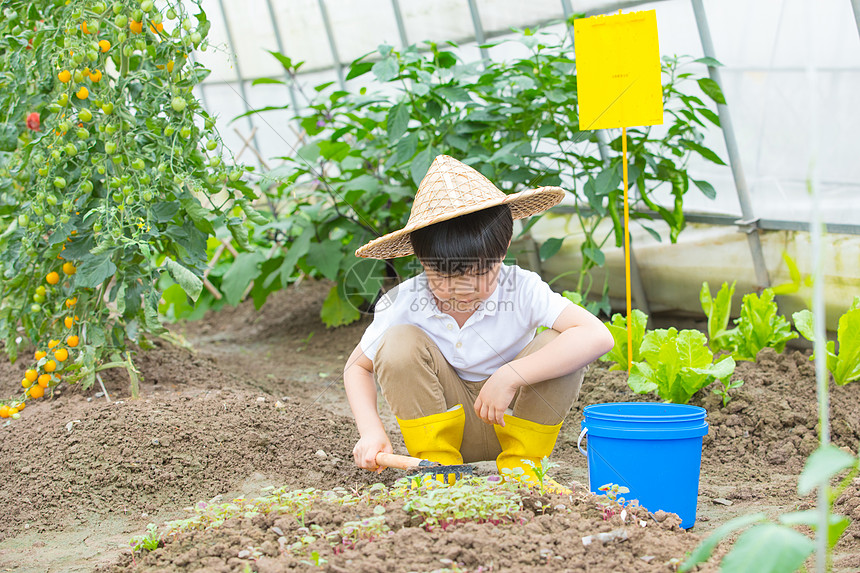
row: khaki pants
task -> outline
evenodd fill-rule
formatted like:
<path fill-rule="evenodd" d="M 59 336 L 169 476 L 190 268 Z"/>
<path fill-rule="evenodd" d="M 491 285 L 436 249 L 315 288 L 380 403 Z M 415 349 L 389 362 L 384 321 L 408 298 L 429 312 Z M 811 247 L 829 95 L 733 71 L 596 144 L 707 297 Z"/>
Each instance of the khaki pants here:
<path fill-rule="evenodd" d="M 493 427 L 479 419 L 474 410 L 474 403 L 486 380 L 472 382 L 461 379 L 429 336 L 421 329 L 413 325 L 397 325 L 390 328 L 384 335 L 374 360 L 374 372 L 383 394 L 395 415 L 401 419 L 414 419 L 443 412 L 459 404 L 463 405 L 466 417 L 461 452 L 465 462 L 494 460 L 502 450 Z M 586 367 L 564 376 L 523 387 L 516 394 L 511 405 L 513 416 L 541 424 L 554 425 L 562 421 L 578 396 Z M 539 333 L 515 358 L 519 358 L 535 352 L 560 334 L 551 329 Z"/>

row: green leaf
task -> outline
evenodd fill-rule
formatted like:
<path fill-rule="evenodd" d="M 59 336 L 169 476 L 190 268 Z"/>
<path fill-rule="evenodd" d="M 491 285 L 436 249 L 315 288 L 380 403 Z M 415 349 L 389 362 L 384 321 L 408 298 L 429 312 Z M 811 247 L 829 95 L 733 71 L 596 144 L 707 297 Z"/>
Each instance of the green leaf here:
<path fill-rule="evenodd" d="M 842 385 L 860 379 L 860 308 L 854 308 L 841 316 L 838 323 L 837 338 L 839 344 L 836 366 L 833 370 L 834 379 L 838 385 Z"/>
<path fill-rule="evenodd" d="M 215 231 L 209 219 L 211 212 L 201 205 L 198 199 L 191 195 L 184 195 L 179 198 L 181 204 L 188 216 L 198 228 L 210 235 L 214 235 Z"/>
<path fill-rule="evenodd" d="M 798 493 L 802 496 L 806 495 L 829 481 L 840 472 L 858 464 L 859 459 L 830 444 L 819 448 L 810 455 L 798 480 Z"/>
<path fill-rule="evenodd" d="M 253 80 L 251 84 L 252 86 L 268 84 L 285 84 L 284 80 L 280 80 L 272 78 L 258 78 Z"/>
<path fill-rule="evenodd" d="M 247 252 L 239 254 L 222 278 L 221 289 L 228 304 L 235 306 L 241 302 L 242 296 L 250 283 L 260 274 L 260 264 L 266 258 L 261 253 L 253 252 Z"/>
<path fill-rule="evenodd" d="M 659 387 L 655 381 L 656 375 L 652 368 L 647 363 L 641 362 L 634 362 L 628 378 L 628 385 L 634 392 L 642 394 L 656 391 Z"/>
<path fill-rule="evenodd" d="M 333 327 L 351 323 L 360 318 L 360 313 L 356 306 L 351 302 L 340 297 L 338 286 L 333 286 L 328 295 L 323 303 L 320 316 L 327 327 Z"/>
<path fill-rule="evenodd" d="M 793 312 L 792 316 L 796 330 L 805 338 L 810 341 L 814 341 L 813 315 L 811 311 L 805 309 L 794 313 Z"/>
<path fill-rule="evenodd" d="M 708 335 L 711 340 L 711 346 L 712 350 L 716 351 L 722 348 L 715 344 L 713 341 L 726 331 L 730 319 L 732 302 L 735 289 L 736 281 L 734 281 L 730 287 L 726 281 L 721 286 L 715 299 L 711 297 L 708 283 L 704 281 L 700 295 L 700 300 L 703 310 L 708 318 Z"/>
<path fill-rule="evenodd" d="M 350 80 L 365 74 L 371 70 L 374 64 L 373 62 L 362 62 L 356 61 L 352 63 L 352 64 L 346 77 L 346 80 Z"/>
<path fill-rule="evenodd" d="M 435 151 L 432 146 L 424 149 L 415 156 L 410 166 L 410 173 L 415 186 L 418 187 L 429 169 L 435 156 Z"/>
<path fill-rule="evenodd" d="M 549 238 L 539 247 L 539 256 L 541 261 L 545 261 L 557 253 L 560 249 L 565 238 Z"/>
<path fill-rule="evenodd" d="M 713 80 L 709 78 L 700 78 L 698 83 L 703 92 L 718 104 L 725 104 L 726 102 L 722 91 L 719 85 Z"/>
<path fill-rule="evenodd" d="M 788 527 L 770 523 L 765 523 L 751 528 L 740 536 L 732 549 L 721 562 L 721 570 L 736 573 L 782 573 L 796 571 L 814 550 L 815 546 L 814 542 L 804 535 Z"/>
<path fill-rule="evenodd" d="M 693 141 L 686 139 L 680 139 L 679 143 L 683 146 L 691 150 L 696 152 L 704 158 L 717 164 L 725 166 L 725 162 L 713 151 Z"/>
<path fill-rule="evenodd" d="M 234 217 L 230 217 L 226 223 L 228 228 L 234 240 L 236 240 L 238 246 L 243 249 L 248 250 L 252 248 L 250 244 L 248 230 L 244 223 L 241 219 Z"/>
<path fill-rule="evenodd" d="M 283 285 L 287 285 L 292 274 L 299 259 L 307 254 L 310 246 L 310 242 L 314 235 L 314 230 L 312 226 L 308 226 L 303 231 L 299 237 L 292 242 L 282 264 L 280 271 L 281 281 Z"/>
<path fill-rule="evenodd" d="M 614 339 L 614 347 L 600 360 L 616 362 L 609 370 L 621 369 L 627 371 L 628 359 L 627 326 L 626 316 L 616 312 L 611 318 L 611 322 L 605 324 Z M 633 309 L 631 317 L 632 345 L 633 349 L 632 362 L 640 362 L 642 358 L 640 350 L 647 326 L 648 316 L 639 309 Z"/>
<path fill-rule="evenodd" d="M 400 103 L 390 108 L 387 119 L 387 129 L 389 140 L 394 143 L 406 133 L 410 116 L 409 109 L 405 103 Z"/>
<path fill-rule="evenodd" d="M 385 57 L 373 64 L 371 70 L 379 82 L 385 83 L 394 79 L 399 75 L 399 64 L 396 56 L 391 55 L 386 57 Z"/>
<path fill-rule="evenodd" d="M 728 535 L 738 530 L 759 522 L 765 520 L 765 513 L 755 513 L 757 514 L 744 515 L 730 520 L 713 531 L 707 538 L 703 540 L 686 561 L 679 567 L 679 573 L 685 573 L 689 571 L 698 564 L 707 561 L 711 556 L 717 545 Z"/>
<path fill-rule="evenodd" d="M 250 221 L 258 225 L 265 225 L 270 222 L 268 218 L 261 213 L 255 209 L 247 202 L 242 202 L 241 205 L 242 210 Z"/>
<path fill-rule="evenodd" d="M 308 265 L 312 266 L 330 280 L 336 280 L 340 261 L 343 257 L 341 241 L 326 240 L 321 243 L 313 243 L 309 245 L 306 261 Z"/>
<path fill-rule="evenodd" d="M 594 262 L 598 267 L 602 267 L 605 262 L 605 256 L 602 250 L 594 246 L 588 246 L 583 248 L 583 253 L 586 257 Z"/>
<path fill-rule="evenodd" d="M 820 513 L 817 509 L 812 509 L 784 514 L 779 516 L 779 521 L 785 525 L 802 525 L 810 527 L 813 531 L 817 531 L 818 522 Z M 828 535 L 828 543 L 831 548 L 837 543 L 847 527 L 851 524 L 851 520 L 845 516 L 834 514 L 829 514 Z"/>
<path fill-rule="evenodd" d="M 712 200 L 716 199 L 716 191 L 712 185 L 709 182 L 702 180 L 691 179 L 693 182 L 702 192 L 706 197 Z"/>
<path fill-rule="evenodd" d="M 699 63 L 714 67 L 721 67 L 724 65 L 714 58 L 710 57 L 703 57 L 695 60 L 694 59 L 694 63 Z"/>
<path fill-rule="evenodd" d="M 114 275 L 117 269 L 116 265 L 111 261 L 109 256 L 88 256 L 78 265 L 75 277 L 75 286 L 78 288 L 94 288 L 100 285 L 106 280 Z"/>
<path fill-rule="evenodd" d="M 203 287 L 203 282 L 201 278 L 196 275 L 191 271 L 169 257 L 164 260 L 167 270 L 177 283 L 178 283 L 191 299 L 195 301 L 198 299 Z"/>

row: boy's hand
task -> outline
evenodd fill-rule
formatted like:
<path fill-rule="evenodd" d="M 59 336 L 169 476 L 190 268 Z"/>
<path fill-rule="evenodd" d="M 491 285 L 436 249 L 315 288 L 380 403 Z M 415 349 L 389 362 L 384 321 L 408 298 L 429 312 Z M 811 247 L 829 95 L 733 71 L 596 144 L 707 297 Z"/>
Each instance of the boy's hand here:
<path fill-rule="evenodd" d="M 474 404 L 474 409 L 479 418 L 489 424 L 497 424 L 504 427 L 504 413 L 510 405 L 516 393 L 518 386 L 516 382 L 520 379 L 508 364 L 495 372 L 484 384 Z"/>
<path fill-rule="evenodd" d="M 354 459 L 357 466 L 375 472 L 379 473 L 385 468 L 378 466 L 375 460 L 378 453 L 382 452 L 389 453 L 393 453 L 393 449 L 390 442 L 385 432 L 377 434 L 371 434 L 363 436 L 356 444 L 353 450 Z"/>

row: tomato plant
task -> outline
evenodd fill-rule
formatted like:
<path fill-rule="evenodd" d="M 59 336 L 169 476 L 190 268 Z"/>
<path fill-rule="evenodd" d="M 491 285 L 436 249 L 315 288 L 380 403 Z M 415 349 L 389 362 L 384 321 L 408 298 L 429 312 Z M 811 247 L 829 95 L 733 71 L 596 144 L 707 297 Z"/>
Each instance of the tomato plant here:
<path fill-rule="evenodd" d="M 206 261 L 206 242 L 216 225 L 226 225 L 240 240 L 248 234 L 232 207 L 238 191 L 253 199 L 237 168 L 224 166 L 217 148 L 205 144 L 219 140 L 212 118 L 201 107 L 191 91 L 210 72 L 188 58 L 193 49 L 204 48 L 210 25 L 197 0 L 198 13 L 190 14 L 182 2 L 167 1 L 162 11 L 150 1 L 109 3 L 93 0 L 6 1 L 0 19 L 0 263 L 0 335 L 13 362 L 24 347 L 36 347 L 31 362 L 37 384 L 29 374 L 22 382 L 25 395 L 14 403 L 37 397 L 63 380 L 92 385 L 99 370 L 113 366 L 128 367 L 136 394 L 135 373 L 127 341 L 146 346 L 146 335 L 163 331 L 156 307 L 160 299 L 159 278 L 168 273 L 192 300 L 200 294 Z"/>

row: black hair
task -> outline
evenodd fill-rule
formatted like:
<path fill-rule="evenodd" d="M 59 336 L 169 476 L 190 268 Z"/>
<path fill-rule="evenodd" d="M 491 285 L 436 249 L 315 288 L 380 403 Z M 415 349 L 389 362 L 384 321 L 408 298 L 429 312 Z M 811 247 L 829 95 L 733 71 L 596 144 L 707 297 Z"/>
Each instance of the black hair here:
<path fill-rule="evenodd" d="M 468 272 L 482 273 L 487 271 L 494 265 L 504 259 L 513 233 L 513 219 L 509 205 L 498 205 L 437 223 L 410 233 L 410 240 L 417 258 L 425 267 L 446 276 L 460 276 Z"/>

